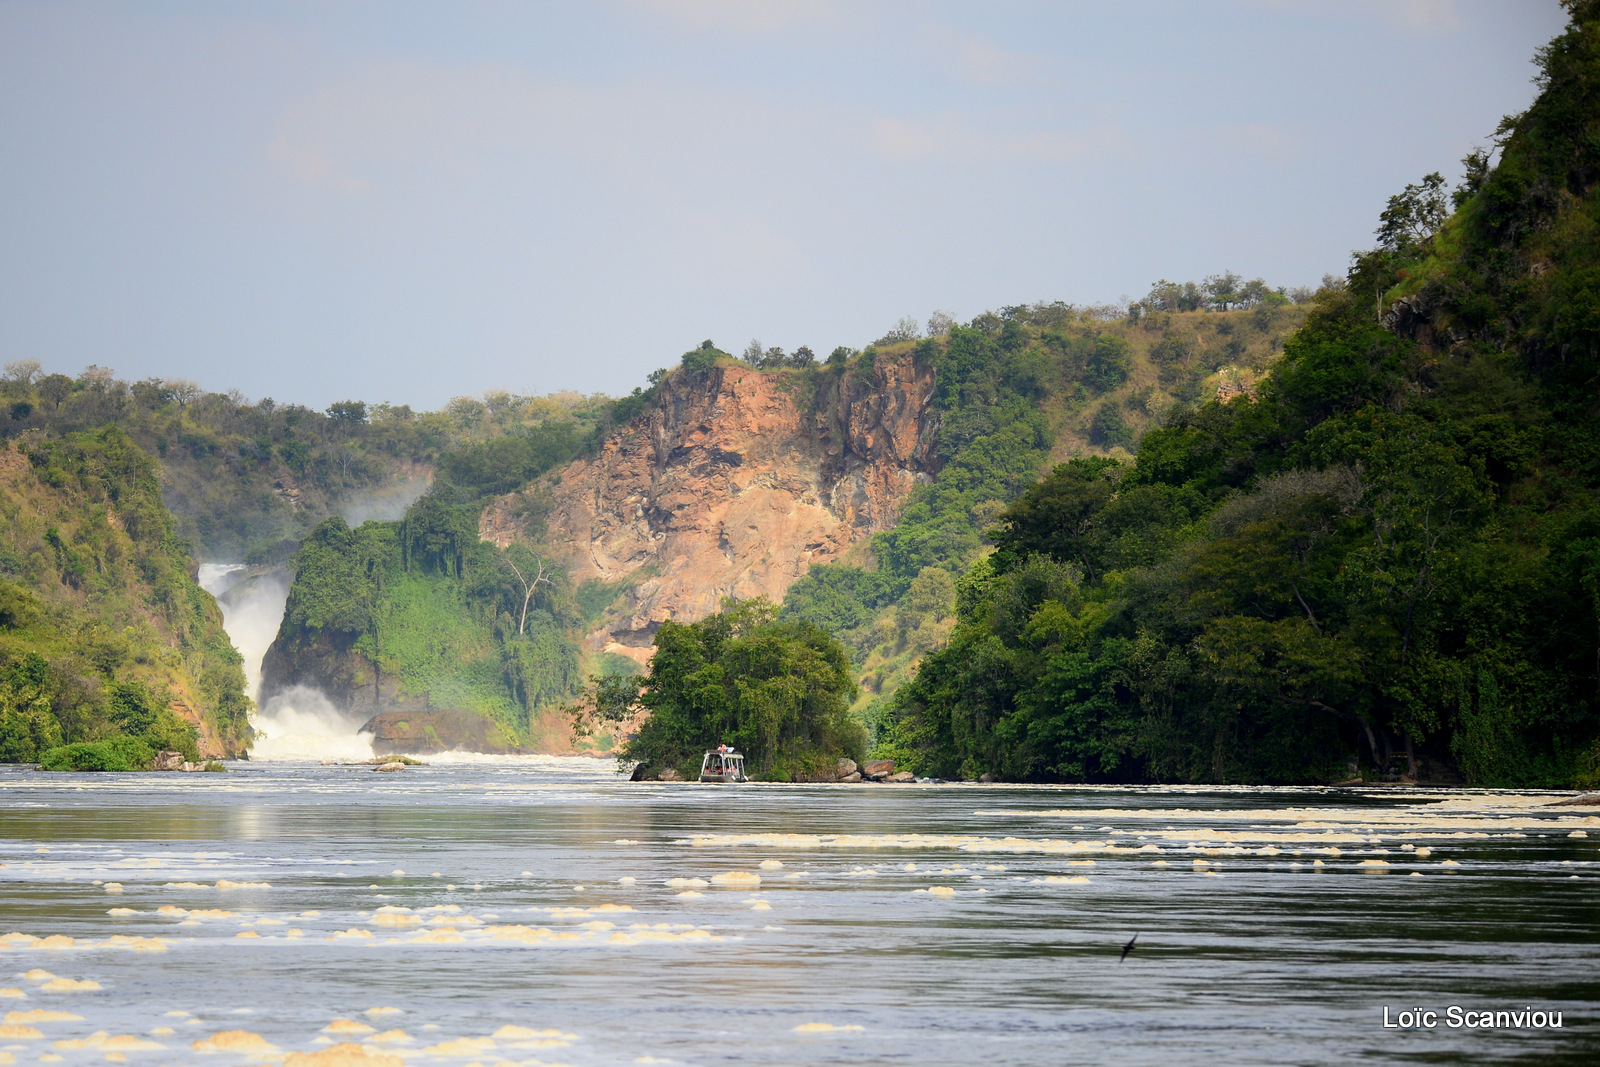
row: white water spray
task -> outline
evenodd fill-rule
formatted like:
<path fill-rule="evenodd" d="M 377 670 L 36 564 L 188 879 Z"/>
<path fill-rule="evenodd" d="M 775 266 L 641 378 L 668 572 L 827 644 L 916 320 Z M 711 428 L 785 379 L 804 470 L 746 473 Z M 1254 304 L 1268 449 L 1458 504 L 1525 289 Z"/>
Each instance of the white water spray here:
<path fill-rule="evenodd" d="M 367 760 L 373 756 L 372 734 L 357 733 L 361 722 L 345 716 L 317 689 L 297 684 L 276 694 L 258 711 L 255 724 L 257 737 L 252 749 L 252 759 L 262 761 L 285 760 Z"/>
<path fill-rule="evenodd" d="M 298 684 L 276 694 L 257 710 L 250 723 L 257 733 L 250 753 L 253 760 L 362 760 L 372 758 L 371 735 L 357 733 L 361 722 L 344 715 L 319 690 Z M 248 566 L 236 563 L 209 563 L 200 565 L 199 583 L 216 597 L 223 614 L 224 629 L 243 658 L 249 695 L 259 702 L 263 660 L 281 624 L 291 580 L 282 567 L 251 574 Z"/>

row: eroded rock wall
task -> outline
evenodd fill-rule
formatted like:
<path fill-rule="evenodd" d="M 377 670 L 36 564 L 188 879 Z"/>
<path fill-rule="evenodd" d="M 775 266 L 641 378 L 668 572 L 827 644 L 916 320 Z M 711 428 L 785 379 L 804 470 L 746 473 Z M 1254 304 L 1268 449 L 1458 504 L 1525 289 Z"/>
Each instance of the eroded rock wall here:
<path fill-rule="evenodd" d="M 853 373 L 771 373 L 729 363 L 696 376 L 679 371 L 661 383 L 655 409 L 612 434 L 595 456 L 575 462 L 552 479 L 546 543 L 568 566 L 575 582 L 643 578 L 628 589 L 624 606 L 586 638 L 590 646 L 646 660 L 654 633 L 664 619 L 694 621 L 717 610 L 723 597 L 778 599 L 812 564 L 834 560 L 855 543 L 894 524 L 910 490 L 933 475 L 933 371 L 906 355 L 877 357 L 870 377 Z M 502 546 L 526 532 L 509 498 L 497 501 L 482 515 L 480 534 Z"/>

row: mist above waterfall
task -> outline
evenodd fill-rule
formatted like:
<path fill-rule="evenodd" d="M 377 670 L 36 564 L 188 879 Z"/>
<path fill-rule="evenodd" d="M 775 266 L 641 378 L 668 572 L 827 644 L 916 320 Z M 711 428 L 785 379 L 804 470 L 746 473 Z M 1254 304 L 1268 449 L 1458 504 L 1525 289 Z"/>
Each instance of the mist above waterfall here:
<path fill-rule="evenodd" d="M 367 521 L 395 521 L 404 517 L 407 510 L 431 485 L 431 475 L 418 474 L 406 479 L 396 481 L 384 487 L 357 494 L 339 508 L 341 517 L 353 528 Z"/>

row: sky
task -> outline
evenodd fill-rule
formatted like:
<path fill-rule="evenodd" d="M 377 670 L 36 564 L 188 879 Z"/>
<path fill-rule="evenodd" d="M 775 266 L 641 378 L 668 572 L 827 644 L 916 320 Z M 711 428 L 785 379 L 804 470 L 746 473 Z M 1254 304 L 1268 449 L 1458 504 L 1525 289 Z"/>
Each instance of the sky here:
<path fill-rule="evenodd" d="M 89 364 L 318 407 L 349 397 L 429 408 L 484 390 L 625 392 L 708 337 L 724 349 L 864 346 L 900 320 L 942 310 L 963 321 L 991 308 L 1042 300 L 1094 305 L 1143 295 L 1156 279 L 1192 280 L 1227 269 L 1280 286 L 1314 285 L 1366 246 L 1387 198 L 1431 170 L 1458 181 L 1461 158 L 1534 97 L 1532 54 L 1565 23 L 1556 0 L 1220 0 L 1204 3 L 593 0 L 587 3 L 141 0 L 140 4 L 0 1 L 0 357 L 75 375 Z"/>

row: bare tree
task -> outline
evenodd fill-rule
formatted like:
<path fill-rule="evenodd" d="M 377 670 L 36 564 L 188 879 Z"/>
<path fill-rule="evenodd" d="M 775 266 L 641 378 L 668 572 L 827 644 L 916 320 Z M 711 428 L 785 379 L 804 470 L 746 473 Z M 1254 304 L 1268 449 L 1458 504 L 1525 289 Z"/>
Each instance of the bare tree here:
<path fill-rule="evenodd" d="M 545 560 L 535 555 L 534 560 L 538 566 L 538 572 L 530 581 L 517 566 L 507 553 L 504 558 L 524 588 L 524 596 L 519 623 L 519 636 L 524 635 L 527 611 L 533 594 L 540 583 L 551 584 L 551 579 L 547 577 Z"/>
<path fill-rule="evenodd" d="M 26 359 L 7 362 L 4 368 L 6 378 L 22 382 L 30 386 L 39 376 L 41 369 L 41 364 L 37 360 Z"/>

